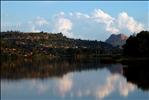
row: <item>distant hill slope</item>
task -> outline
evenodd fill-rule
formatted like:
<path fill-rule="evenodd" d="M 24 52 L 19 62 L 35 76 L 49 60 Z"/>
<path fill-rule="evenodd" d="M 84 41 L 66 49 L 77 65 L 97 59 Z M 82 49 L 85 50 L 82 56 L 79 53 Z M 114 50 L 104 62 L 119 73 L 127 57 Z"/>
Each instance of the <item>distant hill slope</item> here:
<path fill-rule="evenodd" d="M 27 56 L 28 55 L 38 54 L 42 53 L 49 55 L 55 55 L 53 56 L 60 55 L 74 55 L 77 53 L 90 55 L 105 54 L 110 54 L 114 52 L 114 53 L 119 49 L 117 48 L 112 46 L 112 45 L 105 42 L 94 40 L 85 40 L 68 38 L 61 33 L 44 33 L 46 32 L 32 33 L 15 32 L 9 31 L 11 32 L 1 32 L 1 52 L 6 54 L 10 54 L 9 53 L 18 55 L 19 54 Z"/>
<path fill-rule="evenodd" d="M 126 41 L 128 38 L 126 35 L 122 34 L 112 34 L 105 42 L 110 44 L 114 46 L 115 47 L 120 47 L 126 43 Z"/>

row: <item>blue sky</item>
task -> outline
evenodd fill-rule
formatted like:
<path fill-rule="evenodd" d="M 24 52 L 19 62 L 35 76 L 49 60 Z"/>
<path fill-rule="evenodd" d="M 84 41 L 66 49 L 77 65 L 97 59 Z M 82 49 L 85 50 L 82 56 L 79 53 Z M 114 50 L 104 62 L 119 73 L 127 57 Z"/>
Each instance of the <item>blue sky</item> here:
<path fill-rule="evenodd" d="M 149 2 L 147 1 L 92 1 L 40 1 L 1 1 L 1 29 L 2 31 L 11 30 L 18 30 L 27 32 L 31 31 L 38 32 L 36 31 L 58 32 L 63 32 L 66 36 L 75 38 L 90 39 L 102 40 L 103 41 L 109 36 L 112 34 L 124 33 L 127 35 L 133 34 L 134 32 L 136 33 L 142 30 L 148 30 L 149 28 L 149 20 L 148 22 L 149 14 Z"/>

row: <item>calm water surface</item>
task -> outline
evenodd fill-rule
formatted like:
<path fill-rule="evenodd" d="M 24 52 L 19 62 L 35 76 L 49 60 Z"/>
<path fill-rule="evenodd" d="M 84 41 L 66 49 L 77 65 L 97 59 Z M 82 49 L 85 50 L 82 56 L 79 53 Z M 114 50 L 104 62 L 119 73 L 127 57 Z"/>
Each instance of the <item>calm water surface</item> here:
<path fill-rule="evenodd" d="M 29 74 L 24 75 L 20 74 L 20 77 L 11 77 L 8 75 L 2 77 L 1 82 L 1 99 L 4 100 L 46 100 L 71 100 L 124 100 L 149 100 L 149 92 L 148 88 L 149 86 L 148 81 L 143 82 L 142 84 L 140 83 L 139 84 L 134 80 L 131 81 L 128 72 L 132 69 L 129 69 L 125 66 L 121 64 L 102 64 L 95 62 L 86 62 L 60 61 L 62 62 L 47 63 L 42 64 L 32 65 L 32 63 L 28 64 L 21 63 L 24 64 L 21 66 L 36 66 L 45 67 L 44 74 L 38 73 L 38 71 L 36 68 L 35 75 L 33 74 L 30 75 L 30 71 L 29 70 Z M 50 73 L 49 70 L 53 70 Z M 43 77 L 38 77 L 41 75 Z M 141 86 L 143 84 L 145 86 Z M 45 71 L 46 69 L 48 72 Z"/>

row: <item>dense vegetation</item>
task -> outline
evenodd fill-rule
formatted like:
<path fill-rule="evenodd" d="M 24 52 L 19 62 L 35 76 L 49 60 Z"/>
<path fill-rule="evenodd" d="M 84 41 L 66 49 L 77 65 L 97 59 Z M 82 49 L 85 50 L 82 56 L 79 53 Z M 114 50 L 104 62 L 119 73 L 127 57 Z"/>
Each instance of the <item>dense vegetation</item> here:
<path fill-rule="evenodd" d="M 8 31 L 6 32 L 1 32 L 1 55 L 3 59 L 7 59 L 11 57 L 33 57 L 33 56 L 37 57 L 41 56 L 54 57 L 69 56 L 73 57 L 90 56 L 98 56 L 102 54 L 112 54 L 120 52 L 120 50 L 119 49 L 114 47 L 111 45 L 104 42 L 98 41 L 85 40 L 77 39 L 73 39 L 65 37 L 62 33 L 56 33 L 58 34 L 41 32 L 37 33 L 26 33 L 15 31 Z"/>
<path fill-rule="evenodd" d="M 124 54 L 124 55 L 136 57 L 149 57 L 149 32 L 147 31 L 141 31 L 141 32 L 135 35 L 131 35 L 126 41 L 126 44 L 123 46 L 124 50 L 123 48 Z"/>

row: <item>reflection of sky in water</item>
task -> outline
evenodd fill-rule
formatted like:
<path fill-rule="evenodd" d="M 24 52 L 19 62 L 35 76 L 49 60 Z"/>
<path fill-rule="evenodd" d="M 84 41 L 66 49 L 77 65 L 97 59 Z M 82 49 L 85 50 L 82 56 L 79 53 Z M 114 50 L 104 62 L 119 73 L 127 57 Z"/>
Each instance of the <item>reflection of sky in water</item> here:
<path fill-rule="evenodd" d="M 48 99 L 48 98 L 53 100 L 58 99 L 95 99 L 99 100 L 108 99 L 125 99 L 127 98 L 131 100 L 132 99 L 149 99 L 148 92 L 145 93 L 140 90 L 134 85 L 126 81 L 124 77 L 117 73 L 110 73 L 111 69 L 110 71 L 105 68 L 105 69 L 94 70 L 88 71 L 77 72 L 69 73 L 65 75 L 61 78 L 51 78 L 42 80 L 38 79 L 29 80 L 9 81 L 1 81 L 1 93 L 2 99 L 6 98 L 9 99 L 18 98 L 18 99 L 22 98 L 27 99 Z"/>

